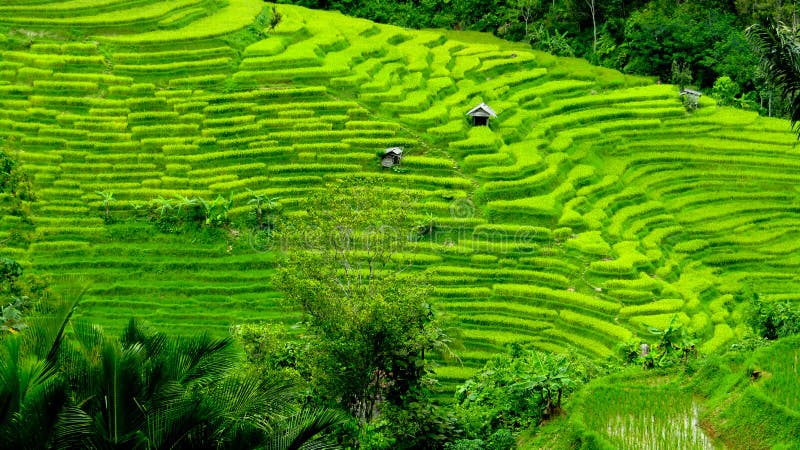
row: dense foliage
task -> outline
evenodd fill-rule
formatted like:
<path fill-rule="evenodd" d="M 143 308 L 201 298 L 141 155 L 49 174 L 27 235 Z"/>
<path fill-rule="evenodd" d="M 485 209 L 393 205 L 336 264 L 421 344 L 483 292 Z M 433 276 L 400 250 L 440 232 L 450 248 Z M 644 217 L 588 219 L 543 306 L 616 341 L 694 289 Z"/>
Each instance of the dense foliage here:
<path fill-rule="evenodd" d="M 307 332 L 301 358 L 290 364 L 306 375 L 308 383 L 318 401 L 338 404 L 353 415 L 361 428 L 375 430 L 362 435 L 362 439 L 373 439 L 387 432 L 386 444 L 396 448 L 412 448 L 419 444 L 434 448 L 438 431 L 424 432 L 428 428 L 438 429 L 446 425 L 447 419 L 435 426 L 436 415 L 426 395 L 430 352 L 448 350 L 449 339 L 443 332 L 428 300 L 430 287 L 418 272 L 412 271 L 403 253 L 414 234 L 405 209 L 392 207 L 378 192 L 355 179 L 330 186 L 325 192 L 312 198 L 301 221 L 289 219 L 277 228 L 276 238 L 285 249 L 285 257 L 273 282 L 284 293 L 287 305 L 301 310 L 306 320 Z M 283 361 L 270 361 L 266 364 L 278 368 Z M 398 193 L 405 203 L 411 201 L 406 194 Z M 384 444 L 366 445 L 381 448 Z"/>
<path fill-rule="evenodd" d="M 766 301 L 762 299 L 757 295 L 754 295 L 750 306 L 750 314 L 749 321 L 757 336 L 767 339 L 773 340 L 798 334 L 800 334 L 800 306 L 791 302 L 775 301 Z"/>
<path fill-rule="evenodd" d="M 474 444 L 478 441 L 483 442 L 486 448 L 508 449 L 513 442 L 503 445 L 502 435 L 514 436 L 520 431 L 539 424 L 543 420 L 553 418 L 561 413 L 562 402 L 585 382 L 601 373 L 601 368 L 596 364 L 575 354 L 553 354 L 523 349 L 515 345 L 508 354 L 500 355 L 489 361 L 478 374 L 461 386 L 456 393 L 458 415 L 464 421 L 467 437 L 460 445 Z"/>
<path fill-rule="evenodd" d="M 788 115 L 796 132 L 800 134 L 800 62 L 797 55 L 800 50 L 800 36 L 795 26 L 792 28 L 780 22 L 776 24 L 756 24 L 747 29 L 747 33 L 757 51 L 766 78 L 786 102 L 788 106 Z"/>
<path fill-rule="evenodd" d="M 32 326 L 14 335 L 0 336 L 0 438 L 5 446 L 16 448 L 277 448 L 326 448 L 325 441 L 314 437 L 342 421 L 336 413 L 298 409 L 290 383 L 280 378 L 265 379 L 248 375 L 230 338 L 216 339 L 205 335 L 188 338 L 179 338 L 151 331 L 132 320 L 119 339 L 109 337 L 97 326 L 83 322 L 71 323 L 74 305 L 32 319 Z"/>
<path fill-rule="evenodd" d="M 7 154 L 2 150 L 0 150 L 0 193 L 8 194 L 20 200 L 29 201 L 34 199 L 30 181 L 26 173 L 20 167 L 16 160 Z"/>
<path fill-rule="evenodd" d="M 561 56 L 581 56 L 592 62 L 628 73 L 657 76 L 661 81 L 684 84 L 674 77 L 673 64 L 683 64 L 690 77 L 688 84 L 710 89 L 719 77 L 728 77 L 740 86 L 745 95 L 738 99 L 737 105 L 772 114 L 773 91 L 757 70 L 757 61 L 744 34 L 745 28 L 753 23 L 765 21 L 792 21 L 798 11 L 795 3 L 770 0 L 743 0 L 731 1 L 709 0 L 686 2 L 666 0 L 601 1 L 591 0 L 471 0 L 467 1 L 443 0 L 414 0 L 396 1 L 374 0 L 284 0 L 283 2 L 318 8 L 339 10 L 346 14 L 413 28 L 427 27 L 465 29 L 492 32 L 505 39 L 529 42 L 533 47 Z"/>

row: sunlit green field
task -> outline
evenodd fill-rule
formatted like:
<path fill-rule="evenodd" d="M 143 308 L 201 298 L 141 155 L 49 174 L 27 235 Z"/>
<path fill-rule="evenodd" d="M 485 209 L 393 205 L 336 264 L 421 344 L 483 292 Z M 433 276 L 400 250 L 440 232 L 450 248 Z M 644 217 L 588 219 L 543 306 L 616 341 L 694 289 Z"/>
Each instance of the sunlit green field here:
<path fill-rule="evenodd" d="M 182 334 L 206 329 L 223 335 L 232 324 L 255 321 L 297 322 L 298 316 L 278 306 L 279 294 L 269 286 L 277 253 L 252 239 L 254 231 L 243 225 L 208 233 L 165 234 L 143 219 L 142 209 L 156 198 L 233 196 L 233 222 L 241 225 L 252 208 L 248 189 L 276 198 L 288 216 L 303 209 L 309 195 L 345 177 L 358 174 L 388 197 L 399 190 L 409 190 L 417 202 L 405 206 L 420 223 L 436 222 L 435 233 L 420 236 L 409 254 L 413 269 L 428 272 L 437 306 L 463 329 L 463 366 L 445 366 L 438 372 L 446 387 L 462 381 L 508 343 L 523 343 L 550 352 L 572 347 L 594 358 L 608 357 L 617 345 L 643 333 L 646 326 L 665 327 L 675 314 L 700 340 L 700 352 L 710 354 L 745 333 L 737 293 L 746 286 L 768 299 L 800 300 L 800 192 L 800 153 L 787 122 L 718 106 L 705 96 L 698 111 L 687 113 L 674 86 L 665 85 L 471 34 L 408 30 L 280 4 L 283 21 L 268 31 L 270 5 L 257 0 L 130 1 L 126 0 L 10 1 L 0 5 L 0 136 L 4 150 L 17 157 L 33 180 L 38 199 L 30 205 L 30 223 L 8 213 L 0 221 L 1 254 L 20 260 L 34 272 L 52 275 L 55 288 L 83 282 L 88 288 L 79 312 L 114 331 L 133 315 Z M 598 414 L 618 442 L 637 448 L 622 430 L 640 426 L 667 440 L 674 430 L 699 449 L 706 444 L 683 432 L 678 419 L 647 426 L 639 416 Z M 464 113 L 484 100 L 499 114 L 489 127 L 472 127 Z M 382 170 L 376 151 L 402 145 L 406 154 L 400 171 Z M 100 191 L 115 194 L 109 210 L 116 223 L 104 223 Z M 691 417 L 692 402 L 677 405 L 679 417 Z M 792 389 L 776 378 L 774 390 Z"/>

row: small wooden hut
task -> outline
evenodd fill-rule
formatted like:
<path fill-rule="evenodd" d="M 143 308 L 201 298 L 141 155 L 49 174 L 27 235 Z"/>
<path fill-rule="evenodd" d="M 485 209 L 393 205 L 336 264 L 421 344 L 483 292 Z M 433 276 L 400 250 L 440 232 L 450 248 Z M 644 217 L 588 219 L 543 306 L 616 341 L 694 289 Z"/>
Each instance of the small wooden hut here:
<path fill-rule="evenodd" d="M 482 102 L 478 105 L 470 110 L 466 115 L 472 116 L 474 126 L 484 126 L 488 125 L 489 117 L 498 117 L 494 110 L 485 103 Z"/>
<path fill-rule="evenodd" d="M 402 147 L 394 147 L 385 149 L 381 158 L 381 165 L 385 168 L 390 168 L 401 163 L 403 151 Z"/>
<path fill-rule="evenodd" d="M 702 96 L 702 93 L 698 91 L 686 88 L 680 92 L 680 96 L 690 95 L 698 98 Z"/>
<path fill-rule="evenodd" d="M 693 110 L 699 108 L 699 99 L 702 95 L 702 93 L 698 91 L 686 88 L 680 91 L 680 95 L 684 104 L 688 109 Z"/>

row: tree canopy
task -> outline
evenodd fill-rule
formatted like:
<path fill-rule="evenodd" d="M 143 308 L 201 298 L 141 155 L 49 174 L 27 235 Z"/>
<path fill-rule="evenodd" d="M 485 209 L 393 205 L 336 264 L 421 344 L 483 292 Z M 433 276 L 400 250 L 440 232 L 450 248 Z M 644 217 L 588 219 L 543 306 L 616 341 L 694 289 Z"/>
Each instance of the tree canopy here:
<path fill-rule="evenodd" d="M 368 421 L 380 412 L 382 401 L 398 404 L 419 385 L 425 373 L 425 352 L 444 339 L 428 300 L 430 289 L 421 273 L 413 269 L 403 253 L 413 229 L 403 205 L 411 200 L 404 194 L 395 194 L 390 201 L 377 190 L 362 184 L 343 183 L 329 188 L 309 201 L 302 220 L 290 221 L 279 226 L 278 236 L 285 247 L 284 260 L 273 282 L 284 294 L 289 305 L 298 307 L 306 317 L 310 342 L 314 385 L 322 396 L 340 403 L 360 420 Z"/>

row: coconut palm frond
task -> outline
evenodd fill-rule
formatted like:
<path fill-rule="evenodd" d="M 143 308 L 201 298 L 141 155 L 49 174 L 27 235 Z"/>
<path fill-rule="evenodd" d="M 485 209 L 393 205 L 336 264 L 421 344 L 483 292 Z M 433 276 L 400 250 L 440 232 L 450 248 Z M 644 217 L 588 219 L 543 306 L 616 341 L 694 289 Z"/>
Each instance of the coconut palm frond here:
<path fill-rule="evenodd" d="M 746 35 L 761 59 L 761 68 L 771 84 L 780 91 L 783 97 L 788 100 L 790 118 L 793 130 L 800 135 L 800 36 L 781 22 L 773 24 L 755 24 L 746 29 Z"/>
<path fill-rule="evenodd" d="M 190 384 L 205 385 L 223 378 L 227 372 L 236 367 L 239 362 L 239 355 L 235 350 L 234 341 L 230 338 L 213 338 L 206 334 L 188 339 L 177 339 L 170 342 L 168 352 L 174 360 L 171 369 L 176 380 L 184 384 Z"/>
<path fill-rule="evenodd" d="M 96 446 L 93 441 L 94 433 L 94 426 L 92 417 L 80 408 L 76 406 L 68 405 L 60 411 L 58 422 L 54 431 L 52 446 L 56 449 L 95 448 Z"/>
<path fill-rule="evenodd" d="M 0 350 L 0 440 L 6 448 L 46 448 L 50 434 L 57 422 L 59 410 L 67 401 L 66 385 L 53 367 L 52 363 L 35 355 L 25 353 L 23 338 L 19 336 L 11 336 L 3 340 Z"/>
<path fill-rule="evenodd" d="M 286 419 L 273 430 L 265 447 L 270 450 L 324 450 L 340 448 L 337 444 L 329 442 L 326 438 L 325 433 L 335 427 L 344 423 L 346 419 L 343 413 L 333 410 L 304 410 Z"/>

